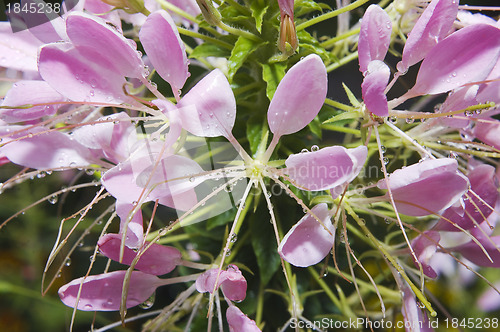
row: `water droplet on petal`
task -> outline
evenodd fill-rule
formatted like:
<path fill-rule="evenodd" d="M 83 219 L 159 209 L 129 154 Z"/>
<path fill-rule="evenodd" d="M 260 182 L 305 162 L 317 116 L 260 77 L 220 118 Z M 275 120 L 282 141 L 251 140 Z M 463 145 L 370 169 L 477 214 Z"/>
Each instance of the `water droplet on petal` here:
<path fill-rule="evenodd" d="M 139 305 L 140 308 L 143 309 L 149 309 L 154 305 L 155 299 L 156 294 L 154 292 L 148 299 Z"/>

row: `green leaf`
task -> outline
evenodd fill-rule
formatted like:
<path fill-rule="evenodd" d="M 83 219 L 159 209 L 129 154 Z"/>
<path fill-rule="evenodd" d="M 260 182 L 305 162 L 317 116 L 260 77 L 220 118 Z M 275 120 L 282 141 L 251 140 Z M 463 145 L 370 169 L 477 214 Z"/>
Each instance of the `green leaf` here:
<path fill-rule="evenodd" d="M 194 49 L 190 55 L 191 58 L 204 58 L 212 56 L 215 57 L 227 57 L 231 54 L 230 53 L 227 49 L 222 48 L 216 45 L 209 43 L 203 43 L 198 46 Z"/>
<path fill-rule="evenodd" d="M 255 25 L 258 32 L 261 33 L 262 28 L 263 18 L 269 6 L 267 4 L 266 6 L 266 1 L 253 1 L 250 7 L 250 8 L 252 12 L 252 16 L 255 20 Z"/>
<path fill-rule="evenodd" d="M 302 30 L 296 33 L 299 41 L 299 50 L 305 49 L 310 51 L 320 56 L 322 60 L 327 62 L 331 61 L 330 52 L 326 51 L 319 43 L 317 39 L 312 36 L 305 30 Z"/>
<path fill-rule="evenodd" d="M 360 117 L 360 113 L 356 110 L 357 111 L 344 112 L 337 115 L 323 122 L 323 124 L 331 123 L 349 119 L 353 119 L 358 118 Z"/>
<path fill-rule="evenodd" d="M 322 137 L 322 135 L 321 122 L 317 116 L 308 124 L 308 126 L 312 133 L 318 137 L 320 140 Z"/>
<path fill-rule="evenodd" d="M 261 224 L 270 217 L 263 218 L 257 214 L 252 214 L 251 226 L 250 230 L 253 234 L 252 239 L 252 246 L 257 259 L 257 263 L 259 267 L 259 272 L 262 284 L 267 284 L 279 268 L 280 264 L 280 258 L 277 252 L 276 245 L 276 239 L 273 232 L 271 230 L 270 224 L 266 221 L 266 225 Z M 262 230 L 265 226 L 267 226 L 266 232 Z"/>
<path fill-rule="evenodd" d="M 295 12 L 296 17 L 298 17 L 309 13 L 313 11 L 323 11 L 323 9 L 331 10 L 331 7 L 326 4 L 322 3 L 317 3 L 316 1 L 312 0 L 298 0 L 300 1 L 296 1 L 295 6 L 296 7 Z"/>
<path fill-rule="evenodd" d="M 360 103 L 359 102 L 356 98 L 355 96 L 349 88 L 343 83 L 342 82 L 343 87 L 350 102 L 354 107 L 359 107 Z"/>
<path fill-rule="evenodd" d="M 231 55 L 228 61 L 228 80 L 231 82 L 234 75 L 237 71 L 240 68 L 251 53 L 256 50 L 259 44 L 244 37 L 240 36 L 237 41 L 231 53 Z"/>
<path fill-rule="evenodd" d="M 256 152 L 261 141 L 262 133 L 262 118 L 259 116 L 254 115 L 256 116 L 249 117 L 251 118 L 247 121 L 246 128 L 246 132 L 247 138 L 249 142 L 252 155 L 254 155 Z"/>
<path fill-rule="evenodd" d="M 279 83 L 285 74 L 286 64 L 284 63 L 273 63 L 271 64 L 262 64 L 263 72 L 263 80 L 267 83 L 266 92 L 267 97 L 271 100 L 274 94 Z"/>

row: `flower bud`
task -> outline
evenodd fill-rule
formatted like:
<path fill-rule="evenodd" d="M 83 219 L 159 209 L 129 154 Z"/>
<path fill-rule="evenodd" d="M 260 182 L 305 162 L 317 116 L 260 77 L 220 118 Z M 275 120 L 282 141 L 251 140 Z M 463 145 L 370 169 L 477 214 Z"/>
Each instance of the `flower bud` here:
<path fill-rule="evenodd" d="M 217 9 L 216 9 L 211 0 L 196 0 L 197 3 L 199 7 L 206 22 L 210 24 L 215 26 L 219 25 L 219 24 L 221 20 L 221 15 Z"/>
<path fill-rule="evenodd" d="M 280 34 L 279 38 L 278 47 L 283 53 L 288 54 L 293 54 L 298 47 L 298 40 L 294 20 L 293 6 L 294 2 L 293 0 L 279 0 L 280 14 L 281 19 L 280 22 Z"/>

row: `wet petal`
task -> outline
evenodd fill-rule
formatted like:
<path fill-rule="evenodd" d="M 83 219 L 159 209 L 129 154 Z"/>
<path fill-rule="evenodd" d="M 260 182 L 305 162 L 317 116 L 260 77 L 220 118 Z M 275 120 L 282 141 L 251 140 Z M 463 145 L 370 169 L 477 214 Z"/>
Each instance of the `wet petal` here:
<path fill-rule="evenodd" d="M 126 271 L 117 271 L 113 272 L 76 279 L 61 287 L 58 292 L 61 299 L 64 304 L 70 307 L 77 307 L 78 310 L 87 311 L 118 311 L 120 307 L 123 283 Z M 126 304 L 127 308 L 133 307 L 146 301 L 155 291 L 160 284 L 160 279 L 156 276 L 138 271 L 133 271 L 131 276 Z M 78 303 L 76 302 L 81 284 L 81 293 Z"/>
<path fill-rule="evenodd" d="M 107 24 L 100 18 L 80 12 L 73 12 L 66 18 L 67 34 L 75 48 L 85 48 L 90 52 L 94 52 L 105 58 L 109 59 L 110 64 L 114 70 L 123 76 L 134 77 L 139 77 L 143 75 L 144 67 L 141 57 L 137 52 L 134 45 L 114 28 Z"/>
<path fill-rule="evenodd" d="M 80 52 L 68 44 L 55 43 L 57 44 L 49 44 L 42 47 L 39 54 L 39 71 L 41 76 L 51 87 L 64 96 L 74 101 L 84 101 L 109 103 L 111 102 L 120 103 L 126 99 L 123 90 L 123 86 L 126 82 L 124 77 L 119 74 L 98 65 L 97 58 L 95 58 L 96 63 L 92 63 L 80 54 Z"/>
<path fill-rule="evenodd" d="M 206 76 L 191 89 L 181 100 L 177 105 L 179 118 L 182 124 L 182 127 L 194 135 L 204 137 L 212 137 L 223 136 L 227 138 L 232 136 L 231 132 L 235 122 L 236 114 L 236 104 L 234 95 L 227 79 L 220 70 L 215 69 Z"/>
<path fill-rule="evenodd" d="M 383 117 L 388 116 L 388 107 L 387 98 L 385 94 L 385 89 L 387 86 L 390 76 L 390 71 L 389 67 L 379 60 L 374 60 L 369 63 L 367 67 L 367 73 L 362 83 L 362 96 L 365 104 L 368 110 L 375 115 Z"/>
<path fill-rule="evenodd" d="M 129 138 L 135 136 L 135 126 L 131 124 L 131 120 L 127 113 L 122 112 L 103 117 L 97 120 L 95 124 L 80 127 L 73 132 L 73 138 L 83 145 L 91 149 L 96 149 L 101 150 L 107 159 L 115 163 L 123 161 L 127 158 L 129 153 L 128 148 L 128 144 Z"/>
<path fill-rule="evenodd" d="M 29 31 L 25 30 L 13 33 L 9 22 L 0 22 L 0 66 L 2 67 L 15 69 L 15 70 L 36 72 L 38 70 L 37 63 L 37 57 L 38 47 L 42 45 L 43 43 L 32 35 Z"/>
<path fill-rule="evenodd" d="M 230 301 L 241 301 L 246 298 L 247 283 L 240 270 L 234 265 L 229 265 L 226 271 L 221 271 L 218 269 L 212 269 L 205 272 L 196 279 L 196 289 L 201 293 L 208 292 L 212 293 L 214 289 L 221 287 L 224 294 Z M 218 276 L 217 288 L 215 285 Z"/>
<path fill-rule="evenodd" d="M 136 269 L 149 274 L 156 275 L 163 275 L 169 273 L 177 267 L 181 262 L 181 254 L 179 250 L 175 248 L 154 243 L 143 254 L 135 266 Z M 100 252 L 107 257 L 115 261 L 119 262 L 122 238 L 122 234 L 112 234 L 110 233 L 100 238 L 98 244 Z M 130 265 L 138 253 L 125 245 L 122 264 Z M 148 245 L 147 241 L 145 245 Z"/>
<path fill-rule="evenodd" d="M 4 106 L 19 106 L 29 104 L 36 105 L 36 104 L 60 102 L 65 100 L 65 98 L 43 81 L 17 81 L 7 93 L 1 105 Z M 52 105 L 43 105 L 20 109 L 0 109 L 0 118 L 7 122 L 18 122 L 39 119 L 40 117 L 49 116 L 55 114 L 59 106 L 54 104 Z"/>
<path fill-rule="evenodd" d="M 84 167 L 92 164 L 93 159 L 89 150 L 70 138 L 67 134 L 53 130 L 45 132 L 44 128 L 33 128 L 28 131 L 20 131 L 20 134 L 12 136 L 11 138 L 24 137 L 16 141 L 9 142 L 0 148 L 1 153 L 14 163 L 23 166 L 41 170 L 66 167 Z M 24 128 L 19 125 L 19 129 Z M 15 127 L 10 129 L 14 131 Z"/>
<path fill-rule="evenodd" d="M 465 244 L 449 249 L 459 253 L 464 257 L 471 262 L 477 265 L 487 267 L 493 267 L 500 268 L 500 253 L 498 249 L 500 246 L 500 236 L 492 236 L 489 238 L 480 232 L 476 232 L 473 234 L 489 255 L 493 261 L 490 261 L 483 251 L 483 250 L 478 244 L 471 240 Z"/>
<path fill-rule="evenodd" d="M 436 278 L 437 274 L 431 265 L 431 260 L 437 250 L 437 244 L 439 243 L 440 237 L 439 232 L 431 231 L 426 231 L 420 235 L 412 241 L 412 247 L 418 259 L 422 266 L 425 275 L 430 278 Z M 416 267 L 418 268 L 417 262 L 414 262 Z"/>
<path fill-rule="evenodd" d="M 142 245 L 144 233 L 142 213 L 141 208 L 130 218 L 130 214 L 134 209 L 135 206 L 133 204 L 129 204 L 119 201 L 117 201 L 115 205 L 115 210 L 120 219 L 120 234 L 126 233 L 125 245 L 130 248 L 137 248 Z M 124 228 L 128 220 L 127 229 Z"/>
<path fill-rule="evenodd" d="M 316 264 L 326 257 L 333 247 L 335 235 L 335 230 L 331 222 L 327 204 L 321 203 L 312 208 L 312 212 L 322 221 L 325 227 L 319 223 L 313 216 L 307 214 L 293 226 L 285 236 L 279 245 L 278 252 L 282 258 L 294 266 L 303 267 L 307 267 Z"/>
<path fill-rule="evenodd" d="M 495 168 L 489 165 L 483 164 L 476 167 L 468 173 L 468 177 L 473 193 L 469 191 L 469 199 L 465 201 L 465 212 L 461 209 L 457 212 L 455 208 L 451 207 L 443 213 L 443 217 L 433 229 L 443 231 L 461 231 L 448 221 L 449 220 L 457 224 L 464 229 L 468 230 L 485 221 L 484 219 L 489 217 L 494 212 L 490 207 L 494 207 L 499 197 L 498 188 L 498 181 L 495 175 Z M 477 198 L 478 195 L 481 199 Z"/>
<path fill-rule="evenodd" d="M 459 0 L 433 0 L 423 12 L 410 33 L 404 47 L 401 61 L 397 66 L 399 72 L 403 73 L 407 71 L 409 67 L 423 59 L 432 48 L 440 41 L 447 36 L 451 29 L 454 21 L 457 16 Z"/>
<path fill-rule="evenodd" d="M 285 75 L 278 86 L 268 109 L 268 121 L 270 130 L 275 135 L 280 136 L 294 133 L 302 129 L 310 123 L 317 115 L 325 100 L 327 91 L 327 76 L 326 69 L 320 57 L 314 54 L 306 57 L 293 66 Z"/>
<path fill-rule="evenodd" d="M 346 149 L 340 146 L 333 146 L 310 152 L 305 152 L 290 155 L 285 162 L 286 168 L 285 172 L 288 174 L 295 186 L 305 190 L 314 191 L 326 190 L 353 180 L 359 173 L 366 159 L 367 153 L 366 147 L 362 146 L 355 149 Z"/>
<path fill-rule="evenodd" d="M 398 212 L 412 216 L 422 216 L 434 213 L 438 213 L 456 203 L 468 189 L 469 183 L 468 179 L 462 174 L 457 171 L 458 165 L 455 159 L 444 158 L 442 159 L 429 159 L 396 171 L 390 175 L 388 180 L 396 205 Z M 378 182 L 378 187 L 382 189 L 387 189 L 387 184 L 385 178 Z"/>
<path fill-rule="evenodd" d="M 368 64 L 374 60 L 379 60 L 383 61 L 388 50 L 392 31 L 392 23 L 388 14 L 378 5 L 370 5 L 367 9 L 361 21 L 361 27 L 358 44 L 358 54 L 360 70 L 363 74 L 368 68 Z"/>
<path fill-rule="evenodd" d="M 188 70 L 188 62 L 185 49 L 184 44 L 179 35 L 177 27 L 169 14 L 165 10 L 160 10 L 149 15 L 142 27 L 139 33 L 139 37 L 149 59 L 160 76 L 170 84 L 175 93 L 183 87 L 189 75 Z"/>
<path fill-rule="evenodd" d="M 409 96 L 415 96 L 425 94 L 436 94 L 446 92 L 460 87 L 468 83 L 482 81 L 487 77 L 498 60 L 500 53 L 500 29 L 488 25 L 480 24 L 466 27 L 450 35 L 435 46 L 426 56 L 420 67 L 415 86 L 406 94 Z"/>
<path fill-rule="evenodd" d="M 482 142 L 487 144 L 497 149 L 500 149 L 500 142 L 498 139 L 500 136 L 500 121 L 496 119 L 490 118 L 483 118 L 477 121 L 473 129 L 473 132 L 477 139 L 481 140 Z"/>
<path fill-rule="evenodd" d="M 257 327 L 256 323 L 243 313 L 240 309 L 233 305 L 230 305 L 226 312 L 226 318 L 228 322 L 230 332 L 260 332 L 261 330 Z"/>

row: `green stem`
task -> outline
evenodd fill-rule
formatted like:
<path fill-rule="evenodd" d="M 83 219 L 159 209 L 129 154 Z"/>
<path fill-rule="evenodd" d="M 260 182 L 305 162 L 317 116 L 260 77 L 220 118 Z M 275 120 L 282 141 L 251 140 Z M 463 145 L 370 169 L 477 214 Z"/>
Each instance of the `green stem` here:
<path fill-rule="evenodd" d="M 336 108 L 342 110 L 347 111 L 351 111 L 355 110 L 355 107 L 350 106 L 327 98 L 325 100 L 325 104 Z"/>
<path fill-rule="evenodd" d="M 241 36 L 253 41 L 260 42 L 261 40 L 259 37 L 247 31 L 234 28 L 228 25 L 221 21 L 218 25 L 218 27 L 225 31 L 237 36 Z"/>
<path fill-rule="evenodd" d="M 327 68 L 327 72 L 330 72 L 358 58 L 358 53 L 356 52 L 354 53 L 352 53 L 337 61 L 326 67 Z"/>
<path fill-rule="evenodd" d="M 361 228 L 365 234 L 369 237 L 373 244 L 385 257 L 391 264 L 400 274 L 403 279 L 407 282 L 416 296 L 425 306 L 433 318 L 437 315 L 436 311 L 433 309 L 431 304 L 426 298 L 417 286 L 415 286 L 399 263 L 395 259 L 386 249 L 374 236 L 359 217 L 348 204 L 344 203 L 344 206 L 347 211 L 353 218 Z"/>
<path fill-rule="evenodd" d="M 330 39 L 320 44 L 321 47 L 326 48 L 333 47 L 335 43 L 357 34 L 360 32 L 360 28 L 358 28 L 353 30 L 352 30 L 345 33 L 341 35 Z"/>
<path fill-rule="evenodd" d="M 328 286 L 324 280 L 319 275 L 315 269 L 311 267 L 308 267 L 308 270 L 313 277 L 314 279 L 325 292 L 326 294 L 331 300 L 338 309 L 342 308 L 342 305 L 340 301 Z"/>
<path fill-rule="evenodd" d="M 222 47 L 226 49 L 231 50 L 233 49 L 233 45 L 230 44 L 218 39 L 193 31 L 181 27 L 177 27 L 180 34 L 195 38 L 198 38 L 208 42 L 210 42 L 214 44 Z"/>
<path fill-rule="evenodd" d="M 315 24 L 319 23 L 337 16 L 341 14 L 349 11 L 359 7 L 371 0 L 357 0 L 349 5 L 341 8 L 321 15 L 311 19 L 303 23 L 298 25 L 296 30 L 299 31 L 304 29 Z"/>
<path fill-rule="evenodd" d="M 357 135 L 360 135 L 360 130 L 345 127 L 334 125 L 328 124 L 324 124 L 320 126 L 323 129 L 340 132 Z"/>

